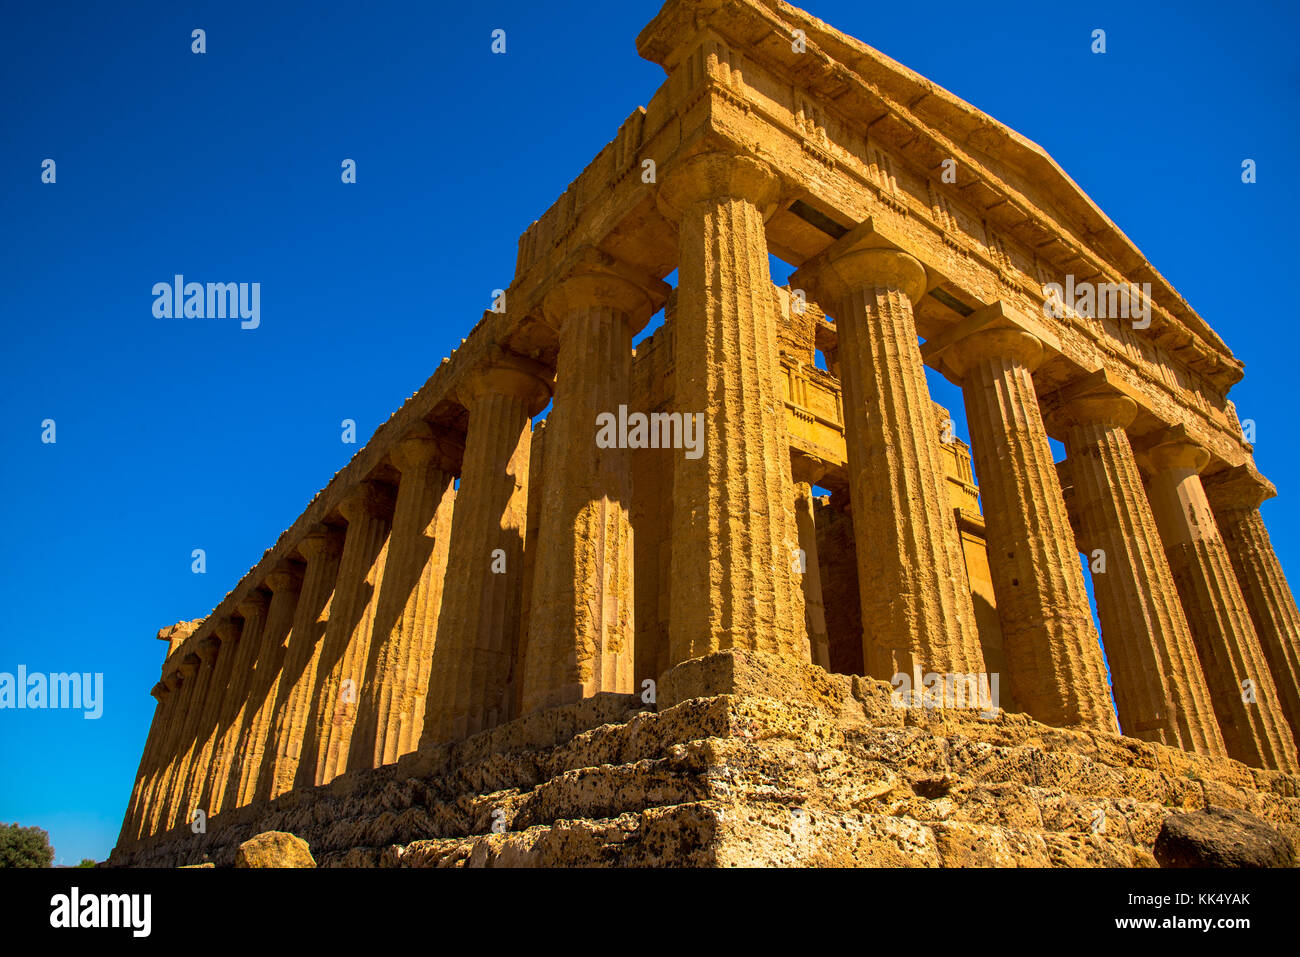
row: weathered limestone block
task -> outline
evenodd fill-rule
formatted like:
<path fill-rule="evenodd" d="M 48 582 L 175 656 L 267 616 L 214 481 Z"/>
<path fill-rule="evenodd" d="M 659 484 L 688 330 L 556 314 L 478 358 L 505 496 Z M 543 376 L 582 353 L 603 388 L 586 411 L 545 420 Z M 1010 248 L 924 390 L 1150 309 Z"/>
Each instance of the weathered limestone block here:
<path fill-rule="evenodd" d="M 1092 574 L 1103 639 L 1111 673 L 1120 725 L 1125 734 L 1215 756 L 1226 755 L 1205 680 L 1125 429 L 1138 412 L 1132 400 L 1094 382 L 1066 397 L 1057 415 L 1064 430 L 1068 466 L 1089 563 L 1103 562 Z"/>
<path fill-rule="evenodd" d="M 1222 537 L 1273 677 L 1282 710 L 1295 737 L 1300 739 L 1300 613 L 1258 508 L 1276 490 L 1251 468 L 1243 465 L 1223 472 L 1203 483 Z"/>
<path fill-rule="evenodd" d="M 1117 727 L 1107 688 L 1103 658 L 1031 374 L 1043 358 L 1043 346 L 1033 335 L 1017 329 L 985 326 L 943 352 L 943 361 L 962 383 L 974 455 L 988 530 L 988 556 L 993 576 L 1007 672 L 1003 680 L 1006 709 L 1024 712 L 1055 726 L 1082 725 L 1113 732 Z"/>
<path fill-rule="evenodd" d="M 239 846 L 235 864 L 236 868 L 314 868 L 316 863 L 306 842 L 291 833 L 273 831 L 260 834 Z"/>
<path fill-rule="evenodd" d="M 1154 854 L 1161 867 L 1204 867 L 1229 868 L 1292 867 L 1295 861 L 1294 848 L 1267 822 L 1248 812 L 1210 806 L 1190 813 L 1171 815 L 1165 819 L 1154 845 Z"/>
<path fill-rule="evenodd" d="M 709 151 L 677 162 L 661 176 L 658 206 L 678 227 L 678 277 L 675 323 L 675 412 L 703 417 L 705 431 L 702 456 L 674 460 L 671 578 L 670 664 L 731 647 L 761 649 L 780 654 L 800 655 L 805 641 L 802 592 L 794 570 L 798 544 L 784 407 L 779 389 L 776 320 L 764 226 L 777 201 L 780 183 L 770 169 L 753 159 Z"/>
<path fill-rule="evenodd" d="M 416 748 L 423 729 L 431 659 L 441 606 L 448 551 L 448 537 L 455 492 L 449 465 L 449 442 L 426 425 L 411 431 L 395 446 L 389 457 L 401 473 L 387 558 L 379 594 L 371 652 L 351 752 L 352 768 L 375 767 L 392 762 Z"/>
<path fill-rule="evenodd" d="M 540 520 L 523 676 L 522 707 L 525 712 L 579 700 L 600 691 L 629 692 L 634 686 L 633 544 L 630 517 L 632 479 L 629 449 L 598 445 L 596 424 L 603 414 L 617 419 L 631 400 L 632 339 L 667 295 L 664 285 L 639 276 L 595 250 L 584 250 L 570 273 L 547 294 L 543 310 L 559 336 L 555 400 L 547 425 L 548 454 L 543 465 Z"/>
<path fill-rule="evenodd" d="M 935 440 L 938 434 L 911 309 L 926 290 L 926 274 L 920 263 L 900 250 L 864 247 L 864 237 L 852 233 L 812 264 L 806 264 L 791 277 L 791 285 L 810 287 L 817 299 L 835 313 L 839 347 L 838 365 L 844 389 L 845 434 L 857 549 L 866 672 L 887 681 L 895 674 L 965 673 L 985 671 L 964 562 L 954 534 L 945 472 Z"/>
<path fill-rule="evenodd" d="M 509 691 L 519 633 L 531 431 L 530 419 L 545 406 L 550 390 L 544 368 L 529 360 L 500 351 L 474 372 L 460 394 L 469 412 L 463 467 L 452 522 L 442 611 L 432 656 L 422 743 L 454 742 L 506 720 L 510 710 Z"/>
<path fill-rule="evenodd" d="M 1215 713 L 1229 756 L 1256 767 L 1284 770 L 1297 770 L 1296 746 L 1280 706 L 1276 687 L 1199 476 L 1208 460 L 1208 453 L 1177 428 L 1158 435 L 1145 453 L 1152 471 L 1148 491 L 1152 508 L 1209 688 Z"/>

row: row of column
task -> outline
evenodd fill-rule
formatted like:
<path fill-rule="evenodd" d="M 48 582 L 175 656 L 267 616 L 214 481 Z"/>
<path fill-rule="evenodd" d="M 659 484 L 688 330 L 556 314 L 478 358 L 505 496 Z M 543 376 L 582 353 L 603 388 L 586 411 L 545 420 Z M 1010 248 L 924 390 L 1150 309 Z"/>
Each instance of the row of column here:
<path fill-rule="evenodd" d="M 527 629 L 521 627 L 531 419 L 551 395 L 549 368 L 499 349 L 467 378 L 456 395 L 469 412 L 457 491 L 440 436 L 424 425 L 403 438 L 389 458 L 401 475 L 397 488 L 365 481 L 340 506 L 346 531 L 320 526 L 255 590 L 154 688 L 158 703 L 123 832 L 133 838 L 177 825 L 196 807 L 210 814 L 394 760 L 419 744 L 454 742 L 509 718 L 518 699 L 525 713 L 606 691 L 629 692 L 646 676 L 633 674 L 631 479 L 626 449 L 597 446 L 594 419 L 630 403 L 632 337 L 660 302 L 657 284 L 588 249 L 547 295 L 542 310 L 559 339 Z M 816 547 L 806 503 L 812 478 L 793 475 L 778 372 L 778 334 L 763 224 L 780 195 L 777 177 L 755 159 L 705 152 L 669 167 L 658 190 L 659 207 L 677 226 L 679 240 L 674 412 L 704 415 L 703 453 L 674 463 L 668 664 L 735 646 L 809 659 L 825 654 L 817 607 L 805 607 L 800 548 Z M 1095 579 L 1121 720 L 1131 734 L 1270 767 L 1295 767 L 1294 744 L 1282 710 L 1294 719 L 1298 614 L 1255 509 L 1232 497 L 1217 526 L 1185 442 L 1169 441 L 1143 451 L 1154 475 L 1146 492 L 1125 429 L 1133 408 L 1107 394 L 1079 393 L 1062 405 L 1067 448 L 1088 539 L 1107 552 L 1107 577 Z M 851 237 L 793 281 L 835 310 L 868 673 L 886 679 L 898 671 L 980 672 L 984 666 L 959 544 L 949 530 L 951 515 L 912 309 L 927 284 L 916 259 Z M 1008 665 L 1008 706 L 1052 724 L 1115 730 L 1102 655 L 1032 379 L 1043 346 L 1029 333 L 992 322 L 979 327 L 935 357 L 963 387 L 988 528 L 988 549 Z M 1291 675 L 1280 696 L 1269 669 Z"/>
<path fill-rule="evenodd" d="M 983 669 L 960 553 L 956 551 L 943 475 L 929 438 L 937 432 L 923 370 L 927 357 L 962 387 L 987 528 L 987 544 L 1008 671 L 1002 678 L 1008 710 L 1026 712 L 1047 723 L 1116 730 L 1103 656 L 1032 376 L 1045 354 L 1039 339 L 1004 319 L 999 305 L 977 314 L 940 341 L 919 346 L 912 308 L 927 287 L 922 264 L 859 229 L 790 280 L 820 300 L 837 318 L 849 474 L 859 569 L 866 671 L 883 680 L 898 672 L 977 672 Z M 1294 769 L 1298 638 L 1295 604 L 1249 494 L 1237 495 L 1215 520 L 1198 477 L 1209 456 L 1179 432 L 1148 442 L 1143 454 L 1151 479 L 1146 488 L 1126 431 L 1138 407 L 1101 377 L 1063 393 L 1055 413 L 1064 438 L 1086 547 L 1104 552 L 1105 572 L 1094 572 L 1094 586 L 1120 721 L 1128 734 L 1263 767 Z M 1219 526 L 1231 529 L 1229 550 Z"/>

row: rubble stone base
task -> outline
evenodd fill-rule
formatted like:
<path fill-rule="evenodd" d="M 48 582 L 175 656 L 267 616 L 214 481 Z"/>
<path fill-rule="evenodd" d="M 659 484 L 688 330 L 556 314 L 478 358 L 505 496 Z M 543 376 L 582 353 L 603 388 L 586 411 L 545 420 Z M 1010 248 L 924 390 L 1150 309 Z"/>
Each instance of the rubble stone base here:
<path fill-rule="evenodd" d="M 113 853 L 110 866 L 234 865 L 239 845 L 265 831 L 284 831 L 305 839 L 319 866 L 1157 866 L 1152 847 L 1169 815 L 1212 807 L 1251 812 L 1295 849 L 1300 845 L 1300 778 L 1107 733 L 1047 727 L 1023 715 L 893 707 L 888 684 L 734 649 L 683 663 L 663 676 L 656 705 L 644 705 L 638 695 L 603 695 L 520 719 L 454 745 L 421 749 L 384 768 L 346 773 L 327 786 L 297 791 L 215 816 L 200 835 L 183 826 Z"/>

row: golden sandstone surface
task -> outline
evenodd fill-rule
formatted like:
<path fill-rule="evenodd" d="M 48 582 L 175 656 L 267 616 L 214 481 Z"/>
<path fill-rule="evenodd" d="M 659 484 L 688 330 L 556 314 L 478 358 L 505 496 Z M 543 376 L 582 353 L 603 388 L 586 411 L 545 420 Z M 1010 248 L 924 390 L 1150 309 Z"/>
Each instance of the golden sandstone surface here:
<path fill-rule="evenodd" d="M 665 68 L 666 82 L 520 240 L 515 276 L 500 300 L 205 620 L 172 625 L 152 724 L 112 865 L 319 861 L 323 865 L 1149 865 L 1186 859 L 1187 812 L 1219 808 L 1207 833 L 1240 826 L 1273 837 L 1263 861 L 1289 862 L 1300 836 L 1296 735 L 1300 728 L 1300 615 L 1257 509 L 1275 490 L 1257 471 L 1226 391 L 1243 373 L 1225 344 L 1039 147 L 898 64 L 792 6 L 771 0 L 670 0 L 636 40 L 639 53 Z M 972 444 L 962 443 L 926 388 L 927 365 L 961 387 Z M 769 253 L 798 266 L 786 289 L 771 283 Z M 665 323 L 634 349 L 631 340 L 661 308 Z M 1092 576 L 1100 628 L 1089 610 L 1083 570 Z"/>

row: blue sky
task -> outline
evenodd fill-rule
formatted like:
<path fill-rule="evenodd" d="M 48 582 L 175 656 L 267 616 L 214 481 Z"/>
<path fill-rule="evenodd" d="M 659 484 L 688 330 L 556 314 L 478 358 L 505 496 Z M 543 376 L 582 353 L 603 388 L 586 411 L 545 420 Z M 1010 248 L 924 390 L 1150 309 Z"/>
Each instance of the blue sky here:
<path fill-rule="evenodd" d="M 63 863 L 105 856 L 113 845 L 148 727 L 163 646 L 151 638 L 160 626 L 206 615 L 357 448 L 340 441 L 342 419 L 355 419 L 360 443 L 427 378 L 512 276 L 518 239 L 663 79 L 660 68 L 637 57 L 633 40 L 658 3 L 478 3 L 258 4 L 257 3 L 11 4 L 0 39 L 0 244 L 0 427 L 3 431 L 0 670 L 103 672 L 105 714 L 95 722 L 65 711 L 0 711 L 0 821 L 45 826 Z M 1290 418 L 1294 403 L 1290 337 L 1296 182 L 1297 11 L 1284 3 L 1006 3 L 987 8 L 806 0 L 809 11 L 923 74 L 1044 146 L 1247 363 L 1247 379 L 1232 391 L 1241 415 L 1258 423 L 1257 463 L 1281 491 L 1263 510 L 1286 568 L 1300 569 L 1300 484 Z M 156 320 L 150 288 L 178 273 L 202 281 L 260 281 L 262 327 L 243 332 L 233 320 Z M 965 429 L 959 394 L 936 378 L 935 393 Z M 1242 159 L 1258 161 L 1258 184 L 1240 183 Z M 1092 29 L 1107 30 L 1108 53 L 1089 52 Z M 342 159 L 357 161 L 357 184 L 340 183 Z M 193 28 L 207 30 L 207 53 L 190 53 Z M 489 52 L 493 29 L 506 29 L 507 54 Z M 206 549 L 207 574 L 191 573 L 192 549 Z M 40 183 L 43 159 L 57 161 L 57 183 Z M 57 443 L 40 443 L 43 419 L 56 420 Z"/>

